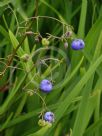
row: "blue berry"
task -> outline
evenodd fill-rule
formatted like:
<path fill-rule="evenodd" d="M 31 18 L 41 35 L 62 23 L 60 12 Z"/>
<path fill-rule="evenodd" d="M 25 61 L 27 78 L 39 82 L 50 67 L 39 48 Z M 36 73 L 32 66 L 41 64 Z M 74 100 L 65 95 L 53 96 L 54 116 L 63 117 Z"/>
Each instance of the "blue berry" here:
<path fill-rule="evenodd" d="M 46 121 L 50 122 L 50 123 L 54 122 L 54 113 L 49 111 L 50 112 L 46 112 L 44 115 L 43 119 Z"/>
<path fill-rule="evenodd" d="M 83 40 L 81 39 L 76 39 L 72 41 L 71 46 L 72 49 L 77 50 L 83 49 L 85 46 L 85 44 Z"/>
<path fill-rule="evenodd" d="M 40 86 L 41 91 L 46 92 L 44 93 L 49 93 L 52 89 L 53 88 L 52 84 L 49 80 L 45 79 L 41 81 Z"/>

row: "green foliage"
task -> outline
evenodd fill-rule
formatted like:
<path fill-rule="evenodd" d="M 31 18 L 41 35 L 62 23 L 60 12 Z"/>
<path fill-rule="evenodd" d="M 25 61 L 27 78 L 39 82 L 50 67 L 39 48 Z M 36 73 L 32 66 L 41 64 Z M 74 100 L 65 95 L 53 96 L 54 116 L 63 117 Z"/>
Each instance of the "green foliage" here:
<path fill-rule="evenodd" d="M 102 85 L 102 15 L 102 3 L 98 0 L 60 0 L 56 1 L 52 0 L 14 0 L 1 0 L 0 3 L 0 135 L 3 136 L 64 136 L 102 136 L 102 109 L 101 105 L 102 97 L 101 99 Z M 53 84 L 53 90 L 48 94 L 43 94 L 39 89 L 39 85 L 42 79 L 49 79 Z M 51 124 L 46 122 L 42 127 L 38 123 L 41 118 L 43 121 L 43 116 L 45 111 L 52 111 L 55 115 L 55 122 Z M 74 38 L 82 38 L 85 42 L 85 47 L 83 50 L 75 51 L 71 49 L 71 43 Z M 65 35 L 67 31 L 71 31 L 72 35 L 66 38 Z M 46 46 L 42 46 L 42 39 L 44 39 L 48 42 Z M 64 43 L 68 41 L 68 48 L 64 48 Z"/>

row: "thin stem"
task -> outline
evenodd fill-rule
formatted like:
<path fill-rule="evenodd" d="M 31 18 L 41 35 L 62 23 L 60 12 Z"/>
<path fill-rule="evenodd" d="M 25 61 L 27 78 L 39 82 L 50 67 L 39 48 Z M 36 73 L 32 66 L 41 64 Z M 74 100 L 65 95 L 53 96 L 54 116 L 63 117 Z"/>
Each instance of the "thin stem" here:
<path fill-rule="evenodd" d="M 37 32 L 39 32 L 39 25 L 38 27 L 39 23 L 38 21 L 39 17 L 38 16 L 36 20 L 37 22 Z"/>
<path fill-rule="evenodd" d="M 54 20 L 60 23 L 61 24 L 65 24 L 63 25 L 68 26 L 72 28 L 73 27 L 63 22 L 56 18 L 49 16 L 34 16 L 36 17 L 32 17 L 28 18 L 28 20 L 35 19 L 39 18 L 50 19 Z M 27 21 L 24 21 L 19 24 L 22 24 L 26 22 Z"/>
<path fill-rule="evenodd" d="M 49 36 L 50 36 L 49 39 L 52 38 L 56 39 L 61 40 L 61 37 L 55 36 L 49 33 L 45 33 Z"/>

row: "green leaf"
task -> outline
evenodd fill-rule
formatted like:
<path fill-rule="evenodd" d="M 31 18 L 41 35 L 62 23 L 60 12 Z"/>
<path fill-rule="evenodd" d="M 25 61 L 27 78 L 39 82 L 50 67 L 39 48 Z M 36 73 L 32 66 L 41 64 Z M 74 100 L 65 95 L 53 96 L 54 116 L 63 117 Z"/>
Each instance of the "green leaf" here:
<path fill-rule="evenodd" d="M 45 135 L 52 125 L 49 123 L 48 124 L 36 132 L 32 134 L 26 135 L 29 136 L 45 136 Z"/>
<path fill-rule="evenodd" d="M 10 0 L 5 0 L 2 2 L 0 2 L 0 7 L 2 7 L 7 5 L 12 1 Z"/>
<path fill-rule="evenodd" d="M 12 32 L 9 30 L 9 34 L 11 41 L 12 44 L 15 50 L 17 47 L 18 47 L 19 43 L 18 41 Z M 17 51 L 17 52 L 19 56 L 20 57 L 24 55 L 25 53 L 21 47 L 20 46 L 18 50 Z"/>
<path fill-rule="evenodd" d="M 82 0 L 81 12 L 79 24 L 78 33 L 78 37 L 80 38 L 84 38 L 85 32 L 85 24 L 86 20 L 87 6 L 87 0 Z"/>
<path fill-rule="evenodd" d="M 83 87 L 88 81 L 92 75 L 96 70 L 98 66 L 99 66 L 102 61 L 102 55 L 96 60 L 97 61 L 93 63 L 90 67 L 86 73 L 79 82 L 70 93 L 64 100 L 62 104 L 58 106 L 58 108 L 55 113 L 56 117 L 56 121 L 54 126 L 56 126 L 56 125 L 61 118 L 62 118 L 64 113 L 65 113 L 67 109 L 70 105 L 72 100 L 77 96 L 78 96 L 81 91 Z"/>

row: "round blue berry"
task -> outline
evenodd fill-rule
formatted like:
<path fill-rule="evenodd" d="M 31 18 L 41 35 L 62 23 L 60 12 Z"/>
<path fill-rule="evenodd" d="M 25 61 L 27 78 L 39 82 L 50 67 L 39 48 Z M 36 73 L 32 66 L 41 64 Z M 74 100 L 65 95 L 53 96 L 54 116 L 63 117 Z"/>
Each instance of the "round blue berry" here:
<path fill-rule="evenodd" d="M 44 115 L 43 119 L 46 121 L 50 122 L 50 123 L 54 122 L 54 113 L 49 111 L 50 112 L 46 112 Z"/>
<path fill-rule="evenodd" d="M 44 93 L 49 93 L 52 89 L 53 88 L 52 84 L 49 80 L 45 79 L 41 81 L 40 86 L 41 91 L 46 92 Z"/>
<path fill-rule="evenodd" d="M 72 41 L 71 46 L 72 49 L 77 50 L 83 49 L 85 46 L 85 44 L 83 40 L 81 39 L 76 39 Z"/>

